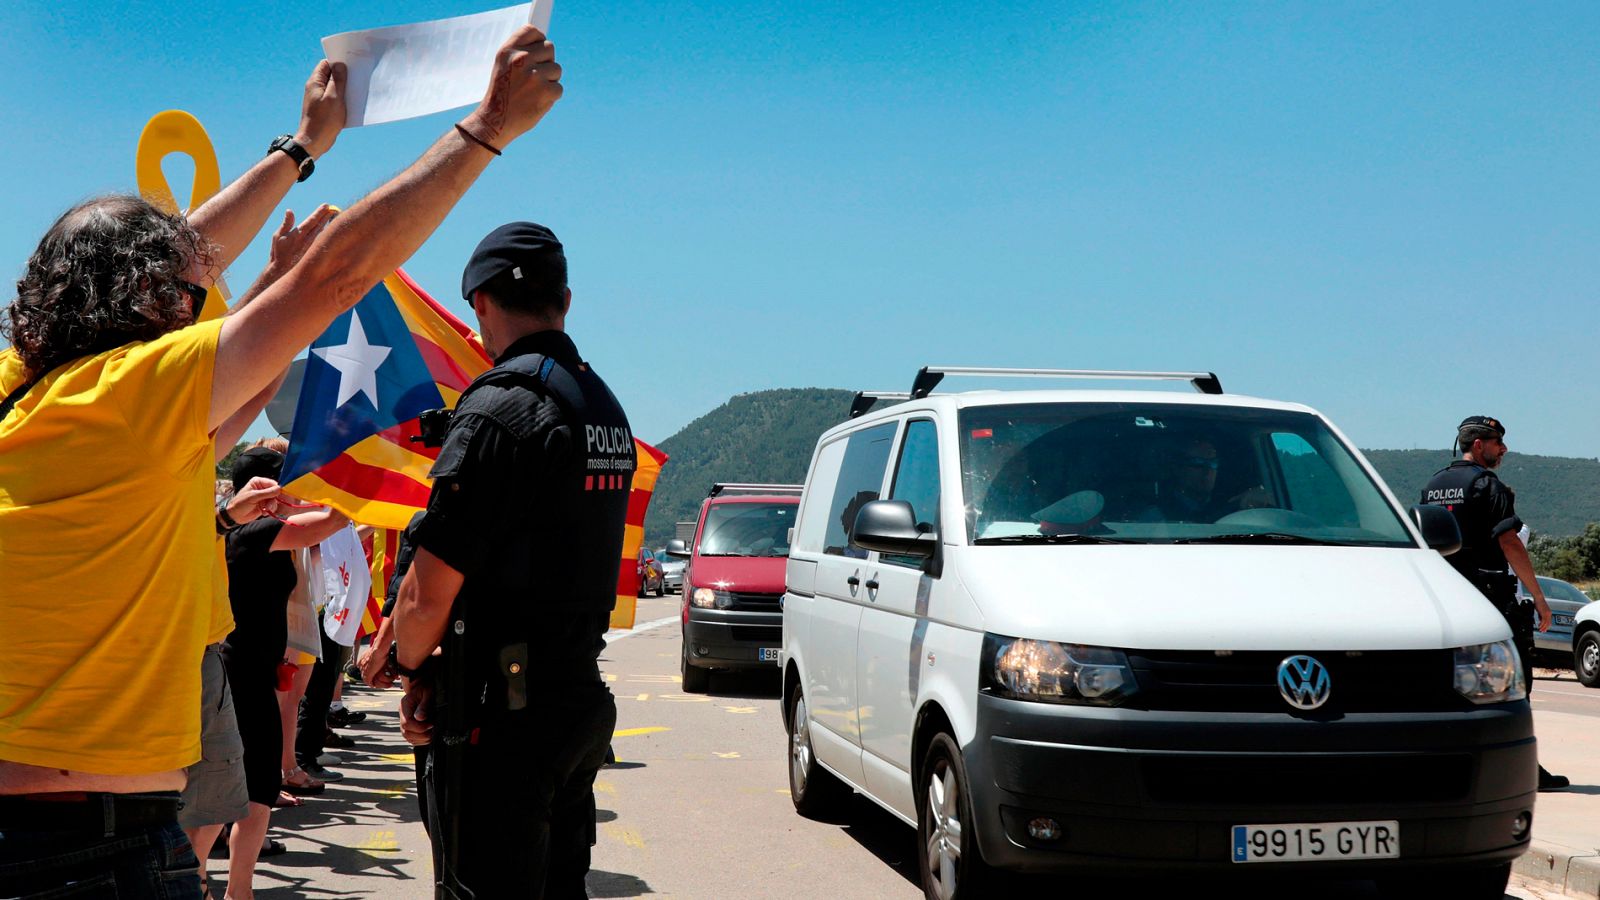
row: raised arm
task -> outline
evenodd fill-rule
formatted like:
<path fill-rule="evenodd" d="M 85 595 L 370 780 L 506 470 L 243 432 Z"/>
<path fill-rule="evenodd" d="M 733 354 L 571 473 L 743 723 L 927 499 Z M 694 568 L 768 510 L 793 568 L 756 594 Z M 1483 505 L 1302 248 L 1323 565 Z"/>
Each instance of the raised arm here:
<path fill-rule="evenodd" d="M 187 222 L 214 246 L 212 271 L 191 271 L 191 280 L 209 285 L 234 261 L 260 230 L 272 212 L 299 178 L 299 168 L 286 152 L 272 152 L 190 214 Z M 315 160 L 320 159 L 332 146 L 347 120 L 343 90 L 345 66 L 321 60 L 304 87 L 300 124 L 293 137 Z"/>
<path fill-rule="evenodd" d="M 489 88 L 481 105 L 459 125 L 477 141 L 453 127 L 413 165 L 339 215 L 324 231 L 301 262 L 244 309 L 223 321 L 214 372 L 209 427 L 214 429 L 266 385 L 337 317 L 419 248 L 495 156 L 481 141 L 501 148 L 534 127 L 561 95 L 561 69 L 554 61 L 554 48 L 535 27 L 523 26 L 497 53 Z"/>

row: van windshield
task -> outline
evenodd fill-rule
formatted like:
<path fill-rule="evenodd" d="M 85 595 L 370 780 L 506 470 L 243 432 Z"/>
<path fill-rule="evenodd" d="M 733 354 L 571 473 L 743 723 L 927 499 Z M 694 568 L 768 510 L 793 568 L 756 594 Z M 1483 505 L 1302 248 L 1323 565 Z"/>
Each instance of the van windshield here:
<path fill-rule="evenodd" d="M 707 511 L 698 550 L 700 556 L 786 557 L 789 552 L 789 530 L 794 523 L 796 503 L 735 502 L 714 504 Z"/>
<path fill-rule="evenodd" d="M 977 544 L 1076 543 L 1186 543 L 1303 544 L 1416 547 L 1401 518 L 1353 456 L 1318 417 L 1304 413 L 1253 408 L 1179 404 L 1053 403 L 970 407 L 960 411 L 960 450 L 968 539 Z"/>

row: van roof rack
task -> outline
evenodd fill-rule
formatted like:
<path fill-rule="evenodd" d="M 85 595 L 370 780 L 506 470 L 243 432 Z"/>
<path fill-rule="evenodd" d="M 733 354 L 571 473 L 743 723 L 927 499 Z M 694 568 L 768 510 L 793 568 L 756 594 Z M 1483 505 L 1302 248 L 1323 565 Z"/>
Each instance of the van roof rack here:
<path fill-rule="evenodd" d="M 1218 376 L 1209 372 L 1178 372 L 1078 370 L 1030 368 L 1010 368 L 943 366 L 927 366 L 919 370 L 909 394 L 910 400 L 925 397 L 948 375 L 957 375 L 983 377 L 1030 377 L 1120 380 L 1188 380 L 1199 392 L 1214 395 L 1223 393 Z"/>
<path fill-rule="evenodd" d="M 861 416 L 872 408 L 878 400 L 898 400 L 903 401 L 911 398 L 911 394 L 907 392 L 857 391 L 852 401 L 848 418 L 855 418 Z"/>
<path fill-rule="evenodd" d="M 712 497 L 727 494 L 801 493 L 804 485 L 794 484 L 725 483 L 714 483 L 710 490 L 708 496 Z"/>

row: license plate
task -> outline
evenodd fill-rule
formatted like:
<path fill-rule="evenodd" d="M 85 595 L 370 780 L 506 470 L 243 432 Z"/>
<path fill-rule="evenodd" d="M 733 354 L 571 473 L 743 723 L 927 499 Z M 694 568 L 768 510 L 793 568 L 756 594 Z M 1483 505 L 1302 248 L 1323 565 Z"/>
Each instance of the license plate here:
<path fill-rule="evenodd" d="M 758 651 L 758 660 L 763 661 L 779 661 L 779 656 L 780 648 L 760 648 Z"/>
<path fill-rule="evenodd" d="M 1398 821 L 1365 821 L 1356 822 L 1312 823 L 1234 826 L 1232 830 L 1232 862 L 1243 863 L 1399 858 Z"/>
<path fill-rule="evenodd" d="M 1570 615 L 1556 613 L 1552 615 L 1554 625 L 1572 626 L 1574 623 L 1574 616 Z"/>

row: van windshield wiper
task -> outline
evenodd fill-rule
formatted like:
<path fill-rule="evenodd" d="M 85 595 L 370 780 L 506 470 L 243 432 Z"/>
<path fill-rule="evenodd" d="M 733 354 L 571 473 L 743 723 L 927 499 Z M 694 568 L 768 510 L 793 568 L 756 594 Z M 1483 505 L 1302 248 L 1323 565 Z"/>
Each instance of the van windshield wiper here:
<path fill-rule="evenodd" d="M 1269 544 L 1331 545 L 1337 543 L 1303 535 L 1281 532 L 1252 532 L 1250 533 L 1233 533 L 1200 537 L 1175 539 L 1172 543 L 1177 544 Z"/>
<path fill-rule="evenodd" d="M 977 545 L 1004 544 L 1126 544 L 1139 542 L 1080 533 L 1056 534 L 1041 534 L 1037 533 L 976 538 L 973 543 Z"/>

